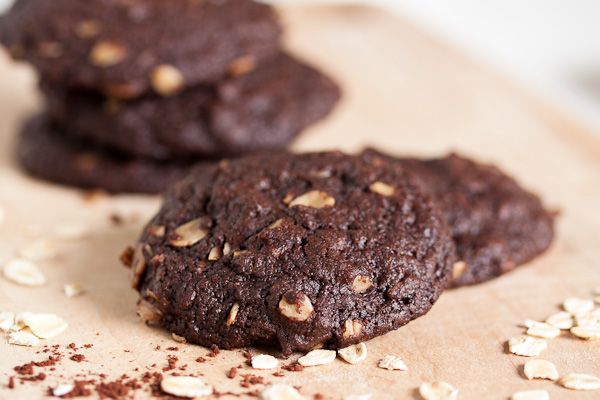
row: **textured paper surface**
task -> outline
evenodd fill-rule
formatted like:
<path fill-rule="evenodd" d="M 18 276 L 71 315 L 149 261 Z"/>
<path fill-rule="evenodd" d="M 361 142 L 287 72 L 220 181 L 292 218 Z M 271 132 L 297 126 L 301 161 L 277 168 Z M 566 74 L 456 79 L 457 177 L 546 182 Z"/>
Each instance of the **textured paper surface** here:
<path fill-rule="evenodd" d="M 460 399 L 507 398 L 520 389 L 546 389 L 553 398 L 594 399 L 599 392 L 575 393 L 548 381 L 527 381 L 522 373 L 526 358 L 507 354 L 507 339 L 525 333 L 520 324 L 526 319 L 542 320 L 558 311 L 564 297 L 592 297 L 591 289 L 600 283 L 600 141 L 576 124 L 509 83 L 424 35 L 397 17 L 364 7 L 285 7 L 281 12 L 289 27 L 285 46 L 334 76 L 342 85 L 346 96 L 329 120 L 311 129 L 293 145 L 296 150 L 344 149 L 352 152 L 369 143 L 389 152 L 436 156 L 452 150 L 501 166 L 529 189 L 541 195 L 548 207 L 560 209 L 556 240 L 547 254 L 492 283 L 446 292 L 428 315 L 395 332 L 367 342 L 369 357 L 358 366 L 338 360 L 328 365 L 310 368 L 301 373 L 286 372 L 284 377 L 272 377 L 273 371 L 249 371 L 245 365 L 241 372 L 264 376 L 267 382 L 300 385 L 303 395 L 324 394 L 326 399 L 341 399 L 343 395 L 374 393 L 373 399 L 419 398 L 417 390 L 422 381 L 446 381 L 458 388 Z M 43 237 L 49 237 L 59 222 L 82 222 L 92 233 L 86 240 L 58 244 L 59 258 L 39 263 L 49 282 L 41 288 L 19 287 L 0 277 L 0 311 L 56 312 L 70 324 L 65 334 L 42 341 L 42 345 L 94 344 L 92 348 L 79 351 L 87 357 L 81 364 L 64 358 L 54 372 L 38 368 L 49 375 L 44 382 L 20 384 L 12 392 L 5 387 L 14 366 L 47 357 L 36 353 L 44 347 L 30 348 L 9 345 L 4 334 L 0 334 L 0 399 L 25 399 L 42 397 L 50 386 L 65 382 L 79 372 L 102 372 L 115 379 L 125 373 L 132 376 L 166 367 L 167 354 L 176 354 L 189 373 L 202 374 L 219 392 L 261 390 L 263 385 L 241 388 L 238 379 L 228 379 L 225 372 L 245 361 L 238 351 L 226 352 L 200 365 L 193 360 L 210 352 L 206 348 L 175 343 L 168 332 L 144 326 L 135 315 L 136 294 L 129 288 L 126 269 L 117 260 L 122 249 L 135 241 L 142 226 L 161 204 L 158 197 L 122 196 L 86 202 L 79 191 L 45 183 L 26 177 L 16 166 L 11 152 L 19 120 L 40 106 L 31 70 L 9 63 L 5 54 L 0 52 L 0 203 L 6 210 L 6 220 L 0 227 L 0 263 L 6 262 L 20 246 L 31 241 L 24 233 L 37 225 Z M 561 377 L 569 373 L 600 375 L 600 342 L 586 342 L 565 334 L 553 340 L 539 358 L 554 362 Z M 378 361 L 388 354 L 402 357 L 409 371 L 388 371 L 377 368 Z M 64 283 L 79 282 L 87 292 L 80 297 L 69 298 L 61 291 Z M 111 221 L 111 214 L 121 215 L 125 222 L 117 227 Z M 148 398 L 150 393 L 138 391 L 135 398 Z M 179 346 L 177 353 L 164 350 L 169 346 Z"/>

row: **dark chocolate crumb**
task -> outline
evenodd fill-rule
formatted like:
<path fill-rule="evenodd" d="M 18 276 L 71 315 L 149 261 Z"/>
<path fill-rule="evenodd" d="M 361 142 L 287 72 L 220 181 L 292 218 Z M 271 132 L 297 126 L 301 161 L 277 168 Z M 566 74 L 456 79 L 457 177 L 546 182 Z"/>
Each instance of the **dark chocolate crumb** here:
<path fill-rule="evenodd" d="M 231 368 L 228 374 L 228 378 L 233 379 L 236 377 L 238 370 L 238 369 L 234 367 L 232 368 Z"/>
<path fill-rule="evenodd" d="M 72 356 L 71 355 L 70 359 L 79 363 L 85 360 L 85 356 L 81 354 L 76 354 Z"/>

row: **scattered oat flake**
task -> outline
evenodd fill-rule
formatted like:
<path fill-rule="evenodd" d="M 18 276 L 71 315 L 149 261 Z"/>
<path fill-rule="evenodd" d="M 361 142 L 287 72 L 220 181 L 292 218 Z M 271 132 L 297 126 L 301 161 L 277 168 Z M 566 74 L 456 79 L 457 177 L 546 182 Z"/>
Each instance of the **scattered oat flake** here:
<path fill-rule="evenodd" d="M 590 340 L 595 340 L 600 339 L 600 327 L 579 326 L 571 328 L 570 332 L 574 335 L 583 339 Z"/>
<path fill-rule="evenodd" d="M 526 320 L 524 325 L 528 328 L 527 333 L 528 335 L 543 338 L 554 338 L 560 335 L 560 329 L 552 326 L 546 323 L 539 322 L 531 320 Z"/>
<path fill-rule="evenodd" d="M 383 369 L 394 370 L 406 371 L 408 369 L 405 363 L 398 357 L 390 355 L 386 355 L 383 359 L 380 360 L 378 367 Z"/>
<path fill-rule="evenodd" d="M 357 343 L 359 344 L 352 345 L 342 349 L 338 349 L 338 355 L 347 362 L 351 364 L 356 364 L 366 359 L 367 355 L 367 346 L 363 343 Z"/>
<path fill-rule="evenodd" d="M 451 384 L 444 382 L 433 382 L 429 383 L 423 383 L 420 385 L 419 392 L 425 400 L 452 400 L 457 398 L 458 394 L 458 390 L 454 388 Z"/>
<path fill-rule="evenodd" d="M 70 393 L 74 390 L 75 386 L 72 384 L 60 384 L 58 385 L 52 389 L 52 395 L 56 397 L 60 397 Z"/>
<path fill-rule="evenodd" d="M 573 328 L 573 318 L 571 314 L 565 311 L 561 311 L 547 318 L 545 322 L 550 325 L 555 327 L 559 329 L 566 330 Z"/>
<path fill-rule="evenodd" d="M 9 344 L 13 344 L 23 346 L 36 346 L 39 342 L 39 338 L 35 335 L 28 329 L 24 329 L 19 331 L 10 333 L 8 340 Z"/>
<path fill-rule="evenodd" d="M 85 226 L 77 224 L 61 224 L 56 227 L 54 232 L 57 239 L 65 241 L 72 241 L 79 240 L 83 239 L 87 237 L 89 233 Z"/>
<path fill-rule="evenodd" d="M 559 378 L 557 370 L 555 366 L 552 362 L 545 360 L 528 360 L 525 364 L 524 369 L 524 373 L 527 378 L 531 380 L 534 379 L 546 379 L 555 381 Z"/>
<path fill-rule="evenodd" d="M 273 369 L 278 366 L 279 362 L 276 358 L 271 355 L 261 354 L 252 357 L 251 364 L 254 369 Z"/>
<path fill-rule="evenodd" d="M 82 295 L 84 292 L 83 286 L 77 283 L 68 283 L 63 286 L 63 290 L 66 296 L 69 297 L 76 297 Z"/>
<path fill-rule="evenodd" d="M 560 385 L 566 388 L 574 390 L 595 390 L 600 389 L 600 378 L 590 375 L 573 373 L 566 376 L 562 378 L 559 382 Z"/>
<path fill-rule="evenodd" d="M 51 259 L 57 256 L 58 254 L 56 247 L 53 243 L 46 239 L 37 239 L 32 242 L 20 248 L 18 252 L 20 256 L 32 261 L 39 261 Z"/>
<path fill-rule="evenodd" d="M 585 313 L 576 314 L 574 317 L 575 325 L 579 327 L 596 327 L 600 328 L 600 313 L 598 312 L 600 309 L 598 309 L 593 311 Z"/>
<path fill-rule="evenodd" d="M 213 391 L 212 387 L 208 385 L 202 380 L 198 378 L 189 376 L 170 376 L 164 378 L 161 382 L 161 389 L 165 392 L 172 395 L 182 397 L 191 398 L 211 395 Z"/>
<path fill-rule="evenodd" d="M 186 343 L 186 339 L 185 338 L 174 333 L 172 333 L 172 339 L 177 342 L 180 343 Z"/>
<path fill-rule="evenodd" d="M 11 333 L 12 332 L 20 331 L 26 327 L 26 325 L 23 320 L 26 316 L 33 314 L 29 312 L 23 312 L 25 313 L 21 313 L 15 314 L 14 323 L 14 324 L 10 329 Z"/>
<path fill-rule="evenodd" d="M 14 324 L 15 320 L 15 313 L 11 312 L 0 312 L 0 331 L 7 332 L 9 332 Z"/>
<path fill-rule="evenodd" d="M 527 336 L 521 336 L 519 337 L 511 338 L 508 343 L 510 352 L 517 355 L 530 357 L 539 355 L 547 346 L 547 342 L 544 340 L 531 337 Z"/>
<path fill-rule="evenodd" d="M 23 318 L 25 325 L 29 327 L 34 334 L 40 338 L 46 339 L 57 335 L 63 332 L 67 329 L 68 325 L 63 319 L 54 314 L 30 314 Z"/>
<path fill-rule="evenodd" d="M 576 298 L 567 298 L 563 303 L 563 307 L 565 310 L 573 315 L 588 312 L 594 310 L 594 301 L 592 300 Z"/>
<path fill-rule="evenodd" d="M 282 384 L 277 384 L 270 386 L 266 387 L 264 391 L 261 394 L 261 399 L 266 400 L 306 400 L 294 387 L 288 385 Z"/>
<path fill-rule="evenodd" d="M 34 287 L 43 285 L 46 281 L 45 277 L 39 268 L 32 262 L 28 260 L 19 258 L 15 258 L 8 261 L 4 267 L 3 272 L 5 278 L 17 284 Z"/>
<path fill-rule="evenodd" d="M 511 400 L 550 400 L 549 393 L 545 390 L 528 390 L 524 391 L 520 391 L 515 393 L 511 396 Z"/>
<path fill-rule="evenodd" d="M 326 364 L 330 363 L 334 361 L 336 357 L 336 352 L 332 350 L 319 349 L 311 351 L 304 356 L 298 359 L 298 363 L 303 366 L 314 366 Z"/>

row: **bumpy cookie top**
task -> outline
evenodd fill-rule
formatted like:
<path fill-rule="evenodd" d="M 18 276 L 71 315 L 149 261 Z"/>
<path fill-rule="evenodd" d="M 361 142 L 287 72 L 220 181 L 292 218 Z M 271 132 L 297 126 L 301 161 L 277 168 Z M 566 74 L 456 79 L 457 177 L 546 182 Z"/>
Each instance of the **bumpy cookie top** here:
<path fill-rule="evenodd" d="M 280 30 L 275 13 L 270 6 L 256 3 L 251 0 L 73 0 L 19 0 L 5 17 L 0 20 L 0 40 L 15 58 L 28 60 L 37 68 L 45 79 L 64 85 L 94 89 L 113 97 L 133 98 L 151 90 L 167 97 L 187 87 L 215 81 L 230 73 L 234 74 L 260 63 L 277 52 Z"/>
<path fill-rule="evenodd" d="M 148 322 L 156 322 L 192 342 L 229 348 L 260 344 L 280 346 L 285 354 L 318 346 L 339 348 L 388 332 L 427 312 L 450 280 L 454 248 L 448 230 L 428 197 L 424 195 L 401 166 L 368 155 L 352 156 L 336 152 L 297 155 L 284 154 L 248 156 L 215 165 L 202 166 L 167 194 L 163 207 L 146 228 L 136 249 L 125 257 L 131 268 L 131 283 L 141 294 L 138 313 Z"/>
<path fill-rule="evenodd" d="M 480 164 L 455 154 L 443 158 L 429 160 L 403 159 L 402 164 L 423 181 L 449 224 L 456 246 L 459 259 L 465 264 L 457 271 L 452 286 L 460 286 L 482 282 L 500 275 L 532 259 L 547 249 L 553 238 L 553 214 L 545 209 L 538 197 L 522 188 L 517 182 L 492 165 Z"/>

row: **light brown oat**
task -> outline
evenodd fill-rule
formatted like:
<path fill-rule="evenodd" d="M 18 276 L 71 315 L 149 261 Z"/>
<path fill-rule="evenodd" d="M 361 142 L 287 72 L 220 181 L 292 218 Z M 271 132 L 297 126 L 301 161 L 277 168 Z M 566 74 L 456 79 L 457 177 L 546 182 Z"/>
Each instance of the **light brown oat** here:
<path fill-rule="evenodd" d="M 188 247 L 193 245 L 197 243 L 207 236 L 209 231 L 201 227 L 202 220 L 199 218 L 187 222 L 181 225 L 175 229 L 175 233 L 179 238 L 171 241 L 171 245 L 178 247 Z"/>
<path fill-rule="evenodd" d="M 289 207 L 292 208 L 296 206 L 303 206 L 310 207 L 318 209 L 328 207 L 333 207 L 335 204 L 335 199 L 326 193 L 321 191 L 313 190 L 295 198 L 289 203 Z"/>
<path fill-rule="evenodd" d="M 291 303 L 286 298 L 294 291 L 287 291 L 282 297 L 279 303 L 279 309 L 281 313 L 289 319 L 302 322 L 307 320 L 311 316 L 313 312 L 313 308 L 312 304 L 307 296 L 302 293 L 298 295 L 299 299 L 298 301 Z"/>

